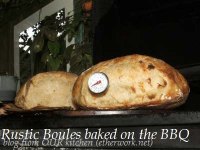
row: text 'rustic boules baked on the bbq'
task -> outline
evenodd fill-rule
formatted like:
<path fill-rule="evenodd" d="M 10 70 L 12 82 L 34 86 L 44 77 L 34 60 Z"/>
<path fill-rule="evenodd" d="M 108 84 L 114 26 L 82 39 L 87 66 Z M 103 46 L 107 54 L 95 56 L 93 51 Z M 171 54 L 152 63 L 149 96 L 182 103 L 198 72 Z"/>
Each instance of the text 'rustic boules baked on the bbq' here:
<path fill-rule="evenodd" d="M 155 108 L 164 109 L 177 107 L 185 102 L 189 94 L 189 87 L 187 82 L 183 76 L 174 68 L 163 61 L 162 60 L 147 56 L 134 54 L 136 55 L 131 55 L 117 58 L 99 63 L 81 74 L 76 81 L 73 90 L 73 99 L 74 103 L 84 109 L 93 109 L 108 110 L 125 109 L 148 108 Z M 102 81 L 96 78 L 96 83 L 94 79 L 94 84 L 88 84 L 88 82 L 92 76 L 97 73 L 103 73 L 108 77 L 109 83 L 108 87 L 102 92 L 96 93 L 92 91 L 90 86 L 96 86 L 97 89 L 101 87 Z"/>
<path fill-rule="evenodd" d="M 75 108 L 72 102 L 72 90 L 74 83 L 77 78 L 77 75 L 70 73 L 59 71 L 53 71 L 55 72 L 50 72 L 40 73 L 34 76 L 23 85 L 19 91 L 15 99 L 15 105 L 23 109 L 36 109 L 53 108 L 66 107 L 71 109 Z"/>

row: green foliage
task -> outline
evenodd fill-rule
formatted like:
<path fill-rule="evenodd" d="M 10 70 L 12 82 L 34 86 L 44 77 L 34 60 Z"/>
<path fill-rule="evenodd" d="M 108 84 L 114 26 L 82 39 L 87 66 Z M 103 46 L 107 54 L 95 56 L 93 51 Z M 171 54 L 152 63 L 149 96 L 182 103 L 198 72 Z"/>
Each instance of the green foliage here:
<path fill-rule="evenodd" d="M 48 40 L 52 41 L 56 41 L 57 39 L 57 31 L 56 30 L 52 30 L 47 28 L 44 30 L 44 33 Z"/>
<path fill-rule="evenodd" d="M 50 70 L 55 71 L 59 69 L 61 62 L 61 61 L 58 57 L 54 58 L 51 56 L 49 58 L 49 65 L 48 63 L 49 67 L 48 65 L 49 69 Z"/>
<path fill-rule="evenodd" d="M 64 51 L 63 56 L 66 61 L 66 63 L 69 63 L 70 62 L 71 54 L 75 49 L 75 44 L 72 44 L 68 46 Z"/>
<path fill-rule="evenodd" d="M 48 47 L 48 49 L 49 49 L 51 54 L 55 57 L 59 54 L 60 48 L 60 43 L 58 41 L 52 42 L 53 41 L 48 41 L 48 45 L 47 43 Z"/>
<path fill-rule="evenodd" d="M 36 53 L 42 51 L 44 46 L 44 39 L 42 35 L 40 34 L 38 34 L 33 43 L 31 47 L 32 50 Z"/>
<path fill-rule="evenodd" d="M 31 46 L 31 50 L 33 51 L 36 56 L 40 58 L 40 64 L 35 65 L 35 73 L 46 71 L 57 70 L 66 70 L 66 64 L 70 63 L 70 72 L 74 73 L 79 74 L 88 68 L 92 65 L 92 53 L 91 36 L 89 37 L 90 30 L 87 30 L 87 33 L 84 33 L 87 38 L 85 38 L 79 43 L 72 44 L 66 47 L 65 37 L 67 37 L 68 42 L 72 42 L 72 39 L 77 38 L 78 33 L 80 32 L 79 27 L 81 25 L 88 24 L 89 19 L 84 16 L 81 11 L 77 14 L 71 15 L 71 13 L 67 13 L 69 15 L 62 20 L 56 20 L 54 18 L 47 16 L 43 22 L 39 34 L 35 38 Z M 61 21 L 66 23 L 60 27 Z M 58 37 L 58 33 L 63 33 Z M 36 58 L 35 61 L 39 61 Z"/>
<path fill-rule="evenodd" d="M 91 47 L 87 44 L 83 44 L 79 45 L 77 44 L 75 49 L 71 52 L 70 59 L 70 67 L 71 65 L 70 71 L 74 73 L 79 74 L 88 68 L 92 65 L 92 56 L 90 52 Z"/>

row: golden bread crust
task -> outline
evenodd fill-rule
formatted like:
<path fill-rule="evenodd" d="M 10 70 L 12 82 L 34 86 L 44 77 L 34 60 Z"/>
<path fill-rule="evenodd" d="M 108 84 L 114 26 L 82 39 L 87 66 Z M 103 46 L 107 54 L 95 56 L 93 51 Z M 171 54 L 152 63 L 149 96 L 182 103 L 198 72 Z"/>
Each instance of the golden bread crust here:
<path fill-rule="evenodd" d="M 79 76 L 74 85 L 73 92 L 73 100 L 75 104 L 84 109 L 99 109 L 104 110 L 127 109 L 146 108 L 153 107 L 163 109 L 171 108 L 176 107 L 184 103 L 188 96 L 189 92 L 189 87 L 187 82 L 183 76 L 174 68 L 163 61 L 149 56 L 134 54 L 136 55 L 131 55 L 117 58 L 102 62 L 92 67 L 88 70 L 84 72 Z M 101 94 L 93 94 L 89 89 L 87 83 L 90 76 L 96 72 L 103 72 L 108 76 L 109 80 L 109 85 L 108 90 Z"/>
<path fill-rule="evenodd" d="M 78 76 L 74 74 L 61 71 L 51 71 L 53 72 L 48 72 L 40 73 L 34 76 L 25 83 L 20 89 L 15 99 L 15 105 L 21 108 L 26 110 L 36 108 L 41 108 L 62 107 L 70 107 L 75 108 L 72 102 L 72 90 L 74 83 Z"/>

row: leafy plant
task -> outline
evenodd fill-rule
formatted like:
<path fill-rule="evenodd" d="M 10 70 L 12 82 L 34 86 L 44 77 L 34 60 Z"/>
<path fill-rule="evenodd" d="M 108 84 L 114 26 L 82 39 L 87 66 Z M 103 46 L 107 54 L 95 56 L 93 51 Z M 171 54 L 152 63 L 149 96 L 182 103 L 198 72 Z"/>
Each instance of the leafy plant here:
<path fill-rule="evenodd" d="M 65 37 L 67 36 L 68 42 L 71 42 L 73 38 L 77 37 L 80 27 L 86 25 L 90 22 L 90 18 L 85 16 L 81 11 L 76 14 L 72 15 L 69 12 L 67 17 L 57 20 L 53 17 L 49 16 L 44 19 L 41 24 L 40 31 L 35 38 L 31 46 L 31 49 L 34 53 L 34 58 L 35 62 L 34 67 L 34 73 L 45 71 L 60 70 L 66 70 L 66 64 L 70 63 L 70 72 L 74 73 L 79 74 L 88 68 L 92 65 L 92 44 L 91 35 L 88 39 L 91 30 L 86 30 L 89 32 L 84 32 L 85 37 L 82 41 L 78 43 L 72 44 L 66 47 Z"/>

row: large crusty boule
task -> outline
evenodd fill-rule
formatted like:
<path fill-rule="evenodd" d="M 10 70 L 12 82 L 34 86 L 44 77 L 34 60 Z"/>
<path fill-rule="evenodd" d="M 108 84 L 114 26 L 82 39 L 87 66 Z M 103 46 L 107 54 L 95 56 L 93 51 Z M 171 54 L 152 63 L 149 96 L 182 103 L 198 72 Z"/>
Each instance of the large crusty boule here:
<path fill-rule="evenodd" d="M 49 108 L 56 107 L 54 108 L 61 107 L 69 107 L 73 109 L 75 108 L 73 103 L 72 102 L 72 91 L 74 83 L 77 78 L 77 75 L 70 73 L 59 71 L 54 71 L 52 72 L 48 72 L 40 73 L 34 76 L 30 79 L 22 86 L 17 95 L 15 99 L 15 105 L 23 109 L 27 110 L 35 108 Z"/>
<path fill-rule="evenodd" d="M 134 54 L 136 55 L 131 55 L 117 58 L 102 62 L 99 63 L 81 74 L 76 81 L 73 90 L 73 100 L 75 104 L 84 109 L 95 109 L 106 110 L 125 109 L 148 108 L 157 108 L 164 109 L 176 107 L 184 103 L 188 97 L 189 91 L 189 87 L 187 82 L 183 76 L 174 68 L 163 61 L 149 56 Z M 109 85 L 106 91 L 102 93 L 98 94 L 93 93 L 89 90 L 88 85 L 88 80 L 92 74 L 97 72 L 101 72 L 106 74 L 109 80 Z"/>

